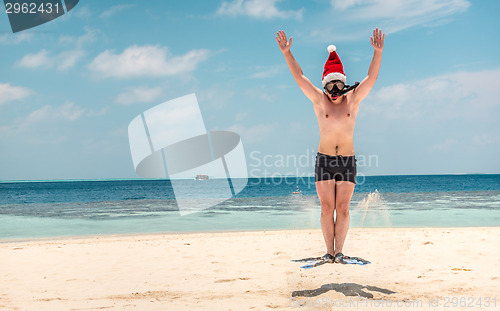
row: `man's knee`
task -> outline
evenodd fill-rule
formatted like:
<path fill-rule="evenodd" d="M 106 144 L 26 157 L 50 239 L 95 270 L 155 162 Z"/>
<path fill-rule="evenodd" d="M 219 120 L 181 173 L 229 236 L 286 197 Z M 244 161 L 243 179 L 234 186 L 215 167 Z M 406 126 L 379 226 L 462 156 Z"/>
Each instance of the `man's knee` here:
<path fill-rule="evenodd" d="M 321 208 L 321 214 L 324 215 L 333 215 L 335 208 L 335 204 L 333 201 L 327 200 L 320 200 Z"/>
<path fill-rule="evenodd" d="M 344 216 L 350 215 L 349 214 L 349 202 L 339 202 L 338 204 L 337 202 L 336 211 L 337 215 Z"/>

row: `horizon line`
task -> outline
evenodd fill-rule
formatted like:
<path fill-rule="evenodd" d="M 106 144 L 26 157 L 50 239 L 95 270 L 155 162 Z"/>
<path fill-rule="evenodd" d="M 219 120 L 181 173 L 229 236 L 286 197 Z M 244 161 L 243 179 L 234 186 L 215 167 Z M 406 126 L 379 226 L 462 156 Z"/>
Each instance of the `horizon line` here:
<path fill-rule="evenodd" d="M 152 180 L 193 180 L 196 178 L 177 178 L 173 179 L 169 178 L 103 178 L 97 179 L 93 178 L 85 179 L 56 179 L 36 180 L 38 179 L 30 180 L 0 180 L 0 183 L 33 182 L 66 182 L 89 181 L 124 181 L 145 180 L 143 181 Z M 500 175 L 500 173 L 448 173 L 446 174 L 392 174 L 370 175 L 363 175 L 366 177 L 375 177 L 398 176 L 446 176 L 469 175 Z M 245 179 L 264 178 L 314 178 L 314 175 L 308 176 L 282 175 L 275 176 L 248 177 Z M 213 180 L 228 179 L 224 177 L 222 178 L 209 178 Z M 246 177 L 235 177 L 231 179 L 243 179 Z"/>

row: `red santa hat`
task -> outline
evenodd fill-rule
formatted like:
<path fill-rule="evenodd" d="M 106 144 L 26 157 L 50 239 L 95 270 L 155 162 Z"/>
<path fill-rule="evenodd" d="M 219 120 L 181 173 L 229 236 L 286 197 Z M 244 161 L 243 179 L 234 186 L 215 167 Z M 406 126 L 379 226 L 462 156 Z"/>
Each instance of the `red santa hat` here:
<path fill-rule="evenodd" d="M 324 69 L 322 81 L 323 87 L 329 82 L 335 80 L 339 80 L 346 83 L 346 77 L 343 70 L 343 66 L 336 52 L 336 48 L 334 45 L 330 45 L 327 49 L 330 54 L 325 64 Z"/>

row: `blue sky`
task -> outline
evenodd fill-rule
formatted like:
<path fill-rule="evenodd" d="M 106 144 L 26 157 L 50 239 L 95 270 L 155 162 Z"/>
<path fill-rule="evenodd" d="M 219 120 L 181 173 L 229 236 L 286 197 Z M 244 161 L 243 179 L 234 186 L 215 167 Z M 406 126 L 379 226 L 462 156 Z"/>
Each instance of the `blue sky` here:
<path fill-rule="evenodd" d="M 360 106 L 355 133 L 355 149 L 361 164 L 359 171 L 365 175 L 419 174 L 500 173 L 500 165 L 497 159 L 500 152 L 500 88 L 497 84 L 500 79 L 500 23 L 494 15 L 500 8 L 499 1 L 432 0 L 269 1 L 255 0 L 203 1 L 81 1 L 74 9 L 62 17 L 32 29 L 12 35 L 6 14 L 0 21 L 0 180 L 94 179 L 105 178 L 136 178 L 128 144 L 127 127 L 131 120 L 140 113 L 165 101 L 195 92 L 208 130 L 231 130 L 241 134 L 250 176 L 277 174 L 312 174 L 314 157 L 319 140 L 318 127 L 312 105 L 296 85 L 276 44 L 274 36 L 280 28 L 293 37 L 292 52 L 308 78 L 319 88 L 328 45 L 335 43 L 349 83 L 362 80 L 366 75 L 373 52 L 369 39 L 373 29 L 378 26 L 387 34 L 379 79 L 369 95 Z M 141 61 L 134 61 L 133 55 L 142 55 Z"/>

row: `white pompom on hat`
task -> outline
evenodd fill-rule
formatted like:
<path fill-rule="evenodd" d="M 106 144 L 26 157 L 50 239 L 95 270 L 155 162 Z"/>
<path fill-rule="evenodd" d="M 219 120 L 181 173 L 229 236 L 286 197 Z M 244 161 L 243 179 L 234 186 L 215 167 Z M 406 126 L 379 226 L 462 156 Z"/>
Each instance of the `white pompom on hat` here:
<path fill-rule="evenodd" d="M 341 61 L 336 52 L 336 45 L 328 45 L 327 49 L 329 53 L 329 56 L 325 64 L 324 69 L 322 81 L 323 87 L 329 82 L 335 80 L 339 80 L 346 83 L 346 78 Z"/>

